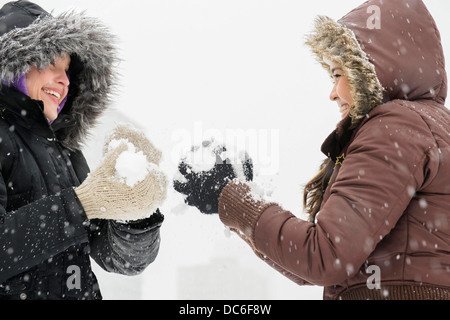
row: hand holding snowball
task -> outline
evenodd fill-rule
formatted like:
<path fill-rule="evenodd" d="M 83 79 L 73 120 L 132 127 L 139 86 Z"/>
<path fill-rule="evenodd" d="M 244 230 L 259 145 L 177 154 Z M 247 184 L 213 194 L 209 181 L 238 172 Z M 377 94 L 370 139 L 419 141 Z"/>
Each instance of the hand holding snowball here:
<path fill-rule="evenodd" d="M 148 157 L 142 149 L 138 151 L 134 144 L 120 140 L 106 155 L 102 163 L 75 191 L 89 219 L 108 219 L 126 221 L 133 221 L 149 217 L 163 202 L 166 196 L 167 179 L 164 173 L 158 168 L 156 164 L 148 161 Z"/>
<path fill-rule="evenodd" d="M 246 152 L 240 152 L 235 154 L 223 145 L 217 143 L 213 140 L 203 142 L 201 146 L 194 146 L 189 155 L 181 160 L 178 167 L 179 171 L 173 182 L 174 189 L 180 193 L 186 196 L 184 200 L 188 205 L 197 207 L 203 213 L 209 214 L 218 213 L 218 204 L 220 195 L 224 187 L 234 179 L 237 178 L 243 181 L 251 181 L 253 178 L 253 166 L 252 161 Z M 194 162 L 199 158 L 202 160 L 200 164 Z"/>

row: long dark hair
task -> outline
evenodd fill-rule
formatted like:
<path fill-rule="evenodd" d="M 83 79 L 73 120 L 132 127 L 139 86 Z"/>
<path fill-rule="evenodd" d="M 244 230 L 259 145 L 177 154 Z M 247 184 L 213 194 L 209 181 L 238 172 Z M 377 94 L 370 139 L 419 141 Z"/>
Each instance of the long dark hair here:
<path fill-rule="evenodd" d="M 306 212 L 309 216 L 309 221 L 314 222 L 315 217 L 319 211 L 322 203 L 323 197 L 324 192 L 327 187 L 333 173 L 334 167 L 334 163 L 330 158 L 326 158 L 321 165 L 318 173 L 305 185 L 303 197 L 303 204 Z"/>

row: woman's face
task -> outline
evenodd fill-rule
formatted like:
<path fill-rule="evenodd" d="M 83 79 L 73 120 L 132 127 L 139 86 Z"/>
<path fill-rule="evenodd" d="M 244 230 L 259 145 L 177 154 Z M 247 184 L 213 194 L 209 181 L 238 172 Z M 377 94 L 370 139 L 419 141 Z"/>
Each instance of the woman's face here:
<path fill-rule="evenodd" d="M 32 67 L 26 75 L 26 88 L 31 99 L 44 101 L 44 113 L 48 120 L 52 121 L 56 119 L 58 115 L 58 107 L 68 94 L 69 81 L 67 73 L 69 69 L 71 59 L 69 55 L 66 54 L 61 57 L 56 58 L 55 64 L 50 65 L 47 69 L 40 71 L 35 67 Z"/>
<path fill-rule="evenodd" d="M 333 62 L 330 65 L 330 69 L 334 82 L 334 86 L 330 94 L 330 100 L 335 101 L 338 103 L 339 110 L 343 118 L 347 116 L 353 103 L 353 100 L 350 91 L 350 87 L 348 83 L 348 78 L 341 67 L 337 63 Z"/>

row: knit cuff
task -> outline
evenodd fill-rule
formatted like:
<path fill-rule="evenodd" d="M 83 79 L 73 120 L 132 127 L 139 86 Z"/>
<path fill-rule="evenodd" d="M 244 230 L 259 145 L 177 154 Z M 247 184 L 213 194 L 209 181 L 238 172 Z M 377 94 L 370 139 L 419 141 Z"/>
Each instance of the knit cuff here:
<path fill-rule="evenodd" d="M 88 218 L 88 219 L 101 218 L 104 213 L 102 210 L 102 206 L 99 204 L 97 199 L 93 195 L 91 188 L 86 184 L 85 184 L 73 189 L 84 210 Z"/>
<path fill-rule="evenodd" d="M 252 193 L 249 185 L 235 178 L 232 182 L 228 183 L 221 193 L 219 200 L 219 216 L 222 222 L 233 230 L 237 230 L 245 236 L 249 240 L 252 247 L 255 247 L 255 229 L 258 221 L 263 212 L 269 207 L 277 204 L 265 202 L 261 197 L 256 194 Z"/>
<path fill-rule="evenodd" d="M 385 285 L 381 284 L 381 289 L 369 289 L 365 286 L 347 289 L 339 295 L 338 299 L 343 300 L 450 300 L 450 288 L 423 284 L 424 285 L 413 285 L 415 284 L 407 285 L 403 284 L 397 285 Z"/>

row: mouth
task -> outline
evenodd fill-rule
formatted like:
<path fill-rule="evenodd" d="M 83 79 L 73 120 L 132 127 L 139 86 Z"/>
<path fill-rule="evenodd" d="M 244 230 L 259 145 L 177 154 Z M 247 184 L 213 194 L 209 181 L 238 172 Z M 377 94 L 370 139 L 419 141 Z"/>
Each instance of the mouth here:
<path fill-rule="evenodd" d="M 345 117 L 348 113 L 350 110 L 350 106 L 346 103 L 339 106 L 340 107 L 340 111 L 342 115 L 342 117 Z"/>
<path fill-rule="evenodd" d="M 43 88 L 42 91 L 48 95 L 55 103 L 59 104 L 60 102 L 62 93 L 55 90 L 56 89 Z"/>

